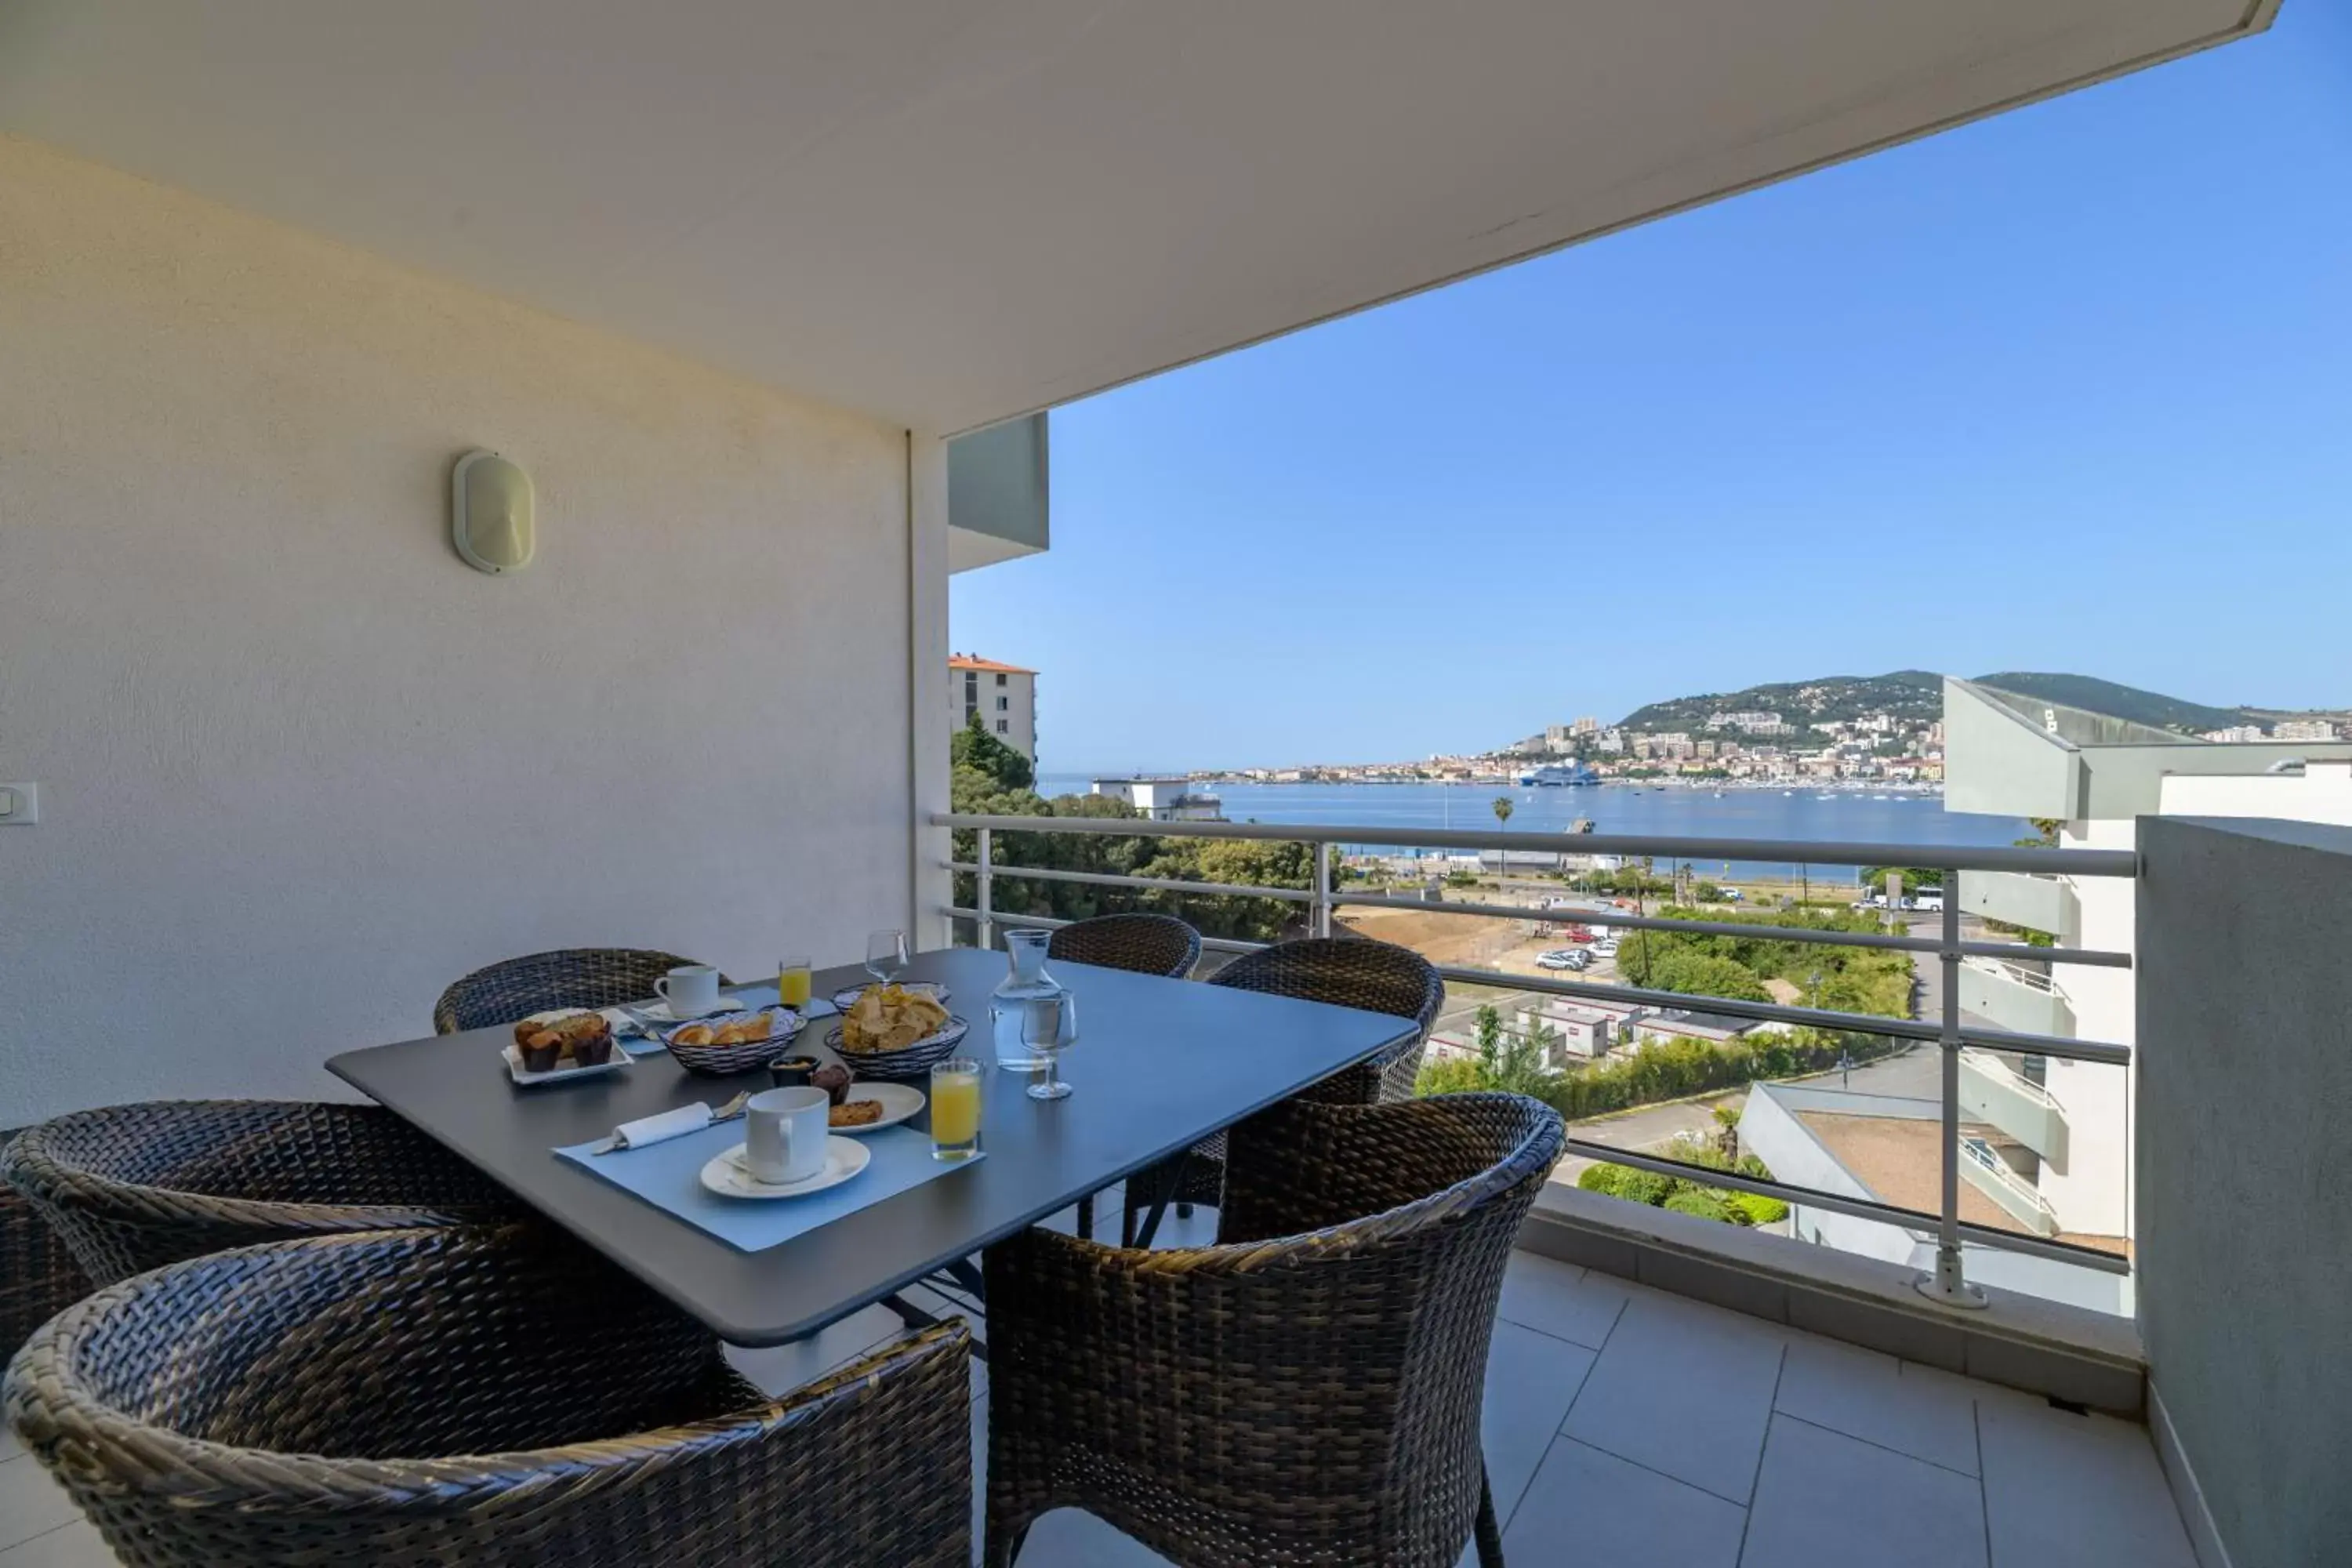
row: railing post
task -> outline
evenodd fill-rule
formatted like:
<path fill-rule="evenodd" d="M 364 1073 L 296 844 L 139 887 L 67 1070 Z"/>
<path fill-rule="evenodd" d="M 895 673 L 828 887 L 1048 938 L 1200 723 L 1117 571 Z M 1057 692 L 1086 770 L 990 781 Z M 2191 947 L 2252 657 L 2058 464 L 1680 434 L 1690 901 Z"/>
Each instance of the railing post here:
<path fill-rule="evenodd" d="M 977 830 L 977 928 L 978 946 L 984 950 L 993 948 L 992 847 L 992 830 L 982 826 Z"/>
<path fill-rule="evenodd" d="M 1916 1281 L 1919 1291 L 1933 1300 L 1955 1308 L 1981 1309 L 1989 1304 L 1983 1289 L 1966 1280 L 1958 1231 L 1960 1013 L 1958 987 L 1961 962 L 1958 871 L 1953 868 L 1945 873 L 1940 945 L 1937 956 L 1941 981 L 1940 1034 L 1941 1068 L 1941 1198 L 1937 1249 L 1933 1271 Z"/>
<path fill-rule="evenodd" d="M 1314 868 L 1315 899 L 1312 907 L 1312 933 L 1319 938 L 1332 935 L 1332 910 L 1330 882 L 1330 842 L 1319 840 L 1315 846 Z"/>

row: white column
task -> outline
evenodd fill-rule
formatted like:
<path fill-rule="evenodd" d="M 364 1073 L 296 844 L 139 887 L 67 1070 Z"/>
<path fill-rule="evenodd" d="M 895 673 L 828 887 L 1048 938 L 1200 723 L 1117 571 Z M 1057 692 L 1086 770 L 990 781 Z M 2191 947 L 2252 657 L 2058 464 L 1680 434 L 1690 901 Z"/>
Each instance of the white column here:
<path fill-rule="evenodd" d="M 944 673 L 950 654 L 947 444 L 940 438 L 909 433 L 908 443 L 909 766 L 911 800 L 908 933 L 918 947 L 944 947 L 950 940 L 949 921 L 940 912 L 950 901 L 952 877 L 944 868 L 951 844 L 949 831 L 930 826 L 929 817 L 950 807 L 949 746 L 956 719 Z"/>

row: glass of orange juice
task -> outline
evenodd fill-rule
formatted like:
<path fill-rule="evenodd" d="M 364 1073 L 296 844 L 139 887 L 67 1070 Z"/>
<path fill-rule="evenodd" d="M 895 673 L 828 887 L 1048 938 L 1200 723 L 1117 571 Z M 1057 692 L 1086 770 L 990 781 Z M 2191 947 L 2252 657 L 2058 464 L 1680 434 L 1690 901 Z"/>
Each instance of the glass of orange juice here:
<path fill-rule="evenodd" d="M 812 992 L 812 963 L 808 957 L 786 957 L 780 961 L 778 983 L 781 1005 L 796 1009 L 804 1009 L 810 1002 Z"/>
<path fill-rule="evenodd" d="M 982 1064 L 974 1058 L 957 1057 L 941 1061 L 931 1067 L 929 1116 L 935 1160 L 962 1161 L 981 1153 L 982 1089 Z"/>

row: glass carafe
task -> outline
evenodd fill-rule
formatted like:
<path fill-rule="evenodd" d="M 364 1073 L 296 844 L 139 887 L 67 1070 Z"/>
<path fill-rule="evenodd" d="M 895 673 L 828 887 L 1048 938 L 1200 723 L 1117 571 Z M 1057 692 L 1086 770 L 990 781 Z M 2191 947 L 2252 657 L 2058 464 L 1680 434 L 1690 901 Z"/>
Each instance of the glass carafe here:
<path fill-rule="evenodd" d="M 991 996 L 990 1014 L 996 1061 L 1001 1068 L 1031 1072 L 1045 1067 L 1045 1059 L 1024 1042 L 1023 1020 L 1034 1005 L 1059 1002 L 1066 990 L 1045 972 L 1045 959 L 1051 932 L 1033 928 L 1007 929 L 1004 937 L 1009 959 L 1008 973 Z"/>

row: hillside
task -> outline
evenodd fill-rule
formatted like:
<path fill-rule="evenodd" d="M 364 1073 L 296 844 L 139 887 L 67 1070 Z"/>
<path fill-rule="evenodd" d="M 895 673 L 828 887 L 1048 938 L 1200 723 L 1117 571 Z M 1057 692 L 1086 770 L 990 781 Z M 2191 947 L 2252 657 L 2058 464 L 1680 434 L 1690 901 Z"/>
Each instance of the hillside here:
<path fill-rule="evenodd" d="M 1930 721 L 1942 716 L 1941 675 L 1912 668 L 1871 677 L 1831 676 L 1807 680 L 1762 684 L 1733 692 L 1697 694 L 1648 704 L 1621 721 L 1624 728 L 1643 731 L 1701 731 L 1713 712 L 1775 710 L 1798 726 L 1854 719 L 1861 714 L 1883 711 L 1902 718 Z M 2091 677 L 2063 673 L 2009 671 L 1975 677 L 1981 684 L 2158 727 L 2195 733 L 2252 722 L 2266 725 L 2287 714 L 2271 710 L 2212 707 Z"/>
<path fill-rule="evenodd" d="M 1647 704 L 1621 721 L 1625 729 L 1651 731 L 1701 731 L 1710 713 L 1753 710 L 1777 711 L 1795 725 L 1851 720 L 1866 713 L 1882 711 L 1930 721 L 1941 716 L 1942 676 L 1926 670 L 1903 670 L 1873 677 L 1831 676 L 1809 680 L 1762 684 L 1729 693 L 1704 693 Z"/>
<path fill-rule="evenodd" d="M 1976 677 L 1979 684 L 2159 728 L 2196 733 L 2245 724 L 2253 719 L 2253 710 L 2207 706 L 2090 677 L 2071 674 L 2011 671 Z"/>

